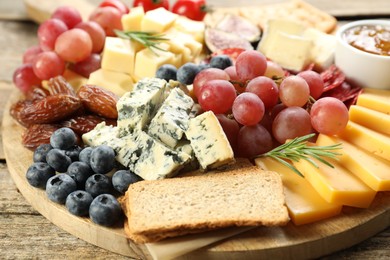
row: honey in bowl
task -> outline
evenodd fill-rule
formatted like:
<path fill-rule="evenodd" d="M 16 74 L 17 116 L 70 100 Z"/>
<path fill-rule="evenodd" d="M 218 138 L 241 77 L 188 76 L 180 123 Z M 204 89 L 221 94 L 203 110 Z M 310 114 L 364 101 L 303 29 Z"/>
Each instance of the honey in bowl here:
<path fill-rule="evenodd" d="M 361 25 L 349 29 L 344 32 L 343 38 L 352 46 L 358 49 L 369 53 L 381 55 L 386 56 L 390 56 L 390 26 L 374 25 Z"/>

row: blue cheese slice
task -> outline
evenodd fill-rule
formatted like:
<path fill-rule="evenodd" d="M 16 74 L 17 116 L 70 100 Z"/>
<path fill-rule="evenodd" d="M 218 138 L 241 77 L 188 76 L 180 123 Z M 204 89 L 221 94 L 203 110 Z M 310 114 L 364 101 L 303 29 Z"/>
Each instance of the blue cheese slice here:
<path fill-rule="evenodd" d="M 159 108 L 164 98 L 164 93 L 167 83 L 165 80 L 154 78 L 146 78 L 139 81 L 134 88 L 133 91 L 125 94 L 119 99 L 117 103 L 118 119 L 117 124 L 119 131 L 119 138 L 130 134 L 136 129 L 141 130 L 148 124 Z"/>
<path fill-rule="evenodd" d="M 234 162 L 234 153 L 224 132 L 218 120 L 212 111 L 208 111 L 194 118 L 190 119 L 188 128 L 185 133 L 194 151 L 195 155 L 199 162 L 202 169 L 212 169 Z"/>
<path fill-rule="evenodd" d="M 114 126 L 108 125 L 107 126 L 105 122 L 100 122 L 102 123 L 97 124 L 94 129 L 89 132 L 82 135 L 82 139 L 85 145 L 93 147 L 100 145 L 104 145 L 102 144 L 108 145 L 108 143 L 114 143 L 117 138 L 118 132 L 118 128 Z"/>
<path fill-rule="evenodd" d="M 189 114 L 194 103 L 191 97 L 185 94 L 182 90 L 178 88 L 174 88 L 161 106 L 154 118 L 152 119 L 148 129 L 148 134 L 159 141 L 171 148 L 175 147 L 180 139 L 182 139 L 185 130 L 187 130 L 189 117 Z"/>
<path fill-rule="evenodd" d="M 139 176 L 146 180 L 154 180 L 161 179 L 174 176 L 191 159 L 190 155 L 186 153 L 178 151 L 173 150 L 167 147 L 161 143 L 151 137 L 146 133 L 142 131 L 137 133 L 137 140 L 140 147 L 142 147 L 142 152 L 139 158 L 135 164 L 133 170 Z"/>
<path fill-rule="evenodd" d="M 131 134 L 121 138 L 115 143 L 116 159 L 119 163 L 133 171 L 135 163 L 137 162 L 142 152 L 142 146 L 140 146 L 137 140 L 137 135 L 135 134 Z"/>

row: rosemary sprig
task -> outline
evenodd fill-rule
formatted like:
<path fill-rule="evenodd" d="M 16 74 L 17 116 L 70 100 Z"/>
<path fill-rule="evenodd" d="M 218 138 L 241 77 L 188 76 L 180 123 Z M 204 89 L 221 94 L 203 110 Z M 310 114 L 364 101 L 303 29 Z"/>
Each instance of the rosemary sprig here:
<path fill-rule="evenodd" d="M 318 168 L 318 164 L 310 158 L 315 158 L 320 162 L 332 168 L 335 167 L 324 158 L 329 158 L 333 159 L 337 156 L 342 154 L 335 151 L 341 149 L 341 143 L 331 145 L 323 146 L 310 146 L 306 142 L 316 134 L 311 134 L 300 137 L 294 138 L 294 139 L 279 146 L 268 152 L 263 154 L 255 157 L 263 157 L 267 156 L 279 162 L 285 166 L 289 168 L 302 177 L 304 176 L 295 166 L 287 162 L 286 160 L 294 161 L 296 162 L 302 159 L 306 160 L 313 165 Z"/>
<path fill-rule="evenodd" d="M 140 43 L 147 48 L 149 48 L 154 54 L 158 56 L 156 50 L 165 51 L 167 51 L 166 50 L 159 47 L 158 45 L 161 41 L 165 41 L 170 39 L 162 37 L 165 35 L 161 34 L 155 34 L 151 32 L 133 31 L 126 31 L 114 30 L 115 34 L 120 38 L 132 40 Z"/>

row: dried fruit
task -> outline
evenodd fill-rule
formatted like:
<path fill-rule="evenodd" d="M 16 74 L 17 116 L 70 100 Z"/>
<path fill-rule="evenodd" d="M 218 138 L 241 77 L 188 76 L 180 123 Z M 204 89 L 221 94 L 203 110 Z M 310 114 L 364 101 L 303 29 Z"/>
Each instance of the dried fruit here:
<path fill-rule="evenodd" d="M 78 98 L 68 95 L 64 95 L 62 94 L 60 95 L 49 96 L 31 103 L 27 105 L 21 110 L 20 109 L 19 118 L 23 125 L 41 124 L 58 122 L 58 121 L 68 117 L 80 108 L 82 104 Z"/>
<path fill-rule="evenodd" d="M 30 100 L 19 100 L 19 101 L 11 106 L 10 110 L 10 114 L 17 122 L 26 127 L 29 125 L 27 124 L 25 124 L 21 119 L 21 115 L 22 111 L 24 111 L 26 107 L 32 104 L 32 101 Z"/>
<path fill-rule="evenodd" d="M 50 95 L 65 94 L 73 96 L 77 96 L 76 95 L 73 88 L 70 84 L 71 83 L 67 82 L 65 78 L 61 76 L 56 76 L 58 77 L 51 78 L 48 82 L 48 90 L 50 94 Z"/>
<path fill-rule="evenodd" d="M 116 124 L 116 121 L 112 120 L 108 120 L 102 117 L 95 115 L 79 115 L 81 116 L 76 116 L 61 123 L 63 124 L 60 125 L 71 128 L 76 134 L 81 135 L 90 131 L 94 129 L 96 125 L 104 121 L 106 121 L 106 125 L 111 125 Z"/>
<path fill-rule="evenodd" d="M 106 118 L 117 119 L 118 115 L 116 107 L 117 100 L 117 96 L 112 92 L 104 89 L 97 86 L 91 85 L 83 85 L 78 92 L 78 96 L 86 109 L 98 115 L 102 116 Z"/>
<path fill-rule="evenodd" d="M 25 96 L 27 100 L 35 101 L 36 100 L 42 99 L 50 95 L 48 91 L 40 86 L 36 87 L 34 87 L 34 88 L 27 92 Z"/>
<path fill-rule="evenodd" d="M 34 124 L 27 128 L 25 132 L 23 133 L 22 138 L 22 143 L 25 147 L 29 149 L 34 150 L 40 145 L 42 144 L 46 144 L 50 143 L 50 138 L 53 132 L 60 128 L 60 126 L 55 124 Z"/>

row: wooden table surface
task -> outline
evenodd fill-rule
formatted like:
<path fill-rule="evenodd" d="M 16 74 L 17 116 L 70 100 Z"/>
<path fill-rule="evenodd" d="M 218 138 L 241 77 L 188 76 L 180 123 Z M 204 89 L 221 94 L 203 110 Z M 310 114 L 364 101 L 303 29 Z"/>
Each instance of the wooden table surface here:
<path fill-rule="evenodd" d="M 0 259 L 64 259 L 127 259 L 122 256 L 110 252 L 87 243 L 67 233 L 54 225 L 32 208 L 18 191 L 10 176 L 2 147 L 2 138 L 0 135 Z M 21 64 L 22 54 L 27 47 L 37 44 L 36 35 L 37 25 L 27 20 L 23 8 L 22 0 L 2 0 L 0 4 L 0 48 L 1 52 L 0 59 L 0 119 L 5 112 L 4 107 L 10 94 L 15 89 L 12 85 L 12 73 Z M 376 18 L 390 18 L 390 0 L 306 0 L 311 4 L 337 17 L 340 22 L 371 17 Z M 341 258 L 346 259 L 390 259 L 390 227 L 360 244 L 324 257 L 323 259 Z M 276 2 L 269 0 L 210 0 L 207 2 L 215 6 L 235 6 Z M 95 2 L 100 2 L 95 0 L 89 0 Z"/>

